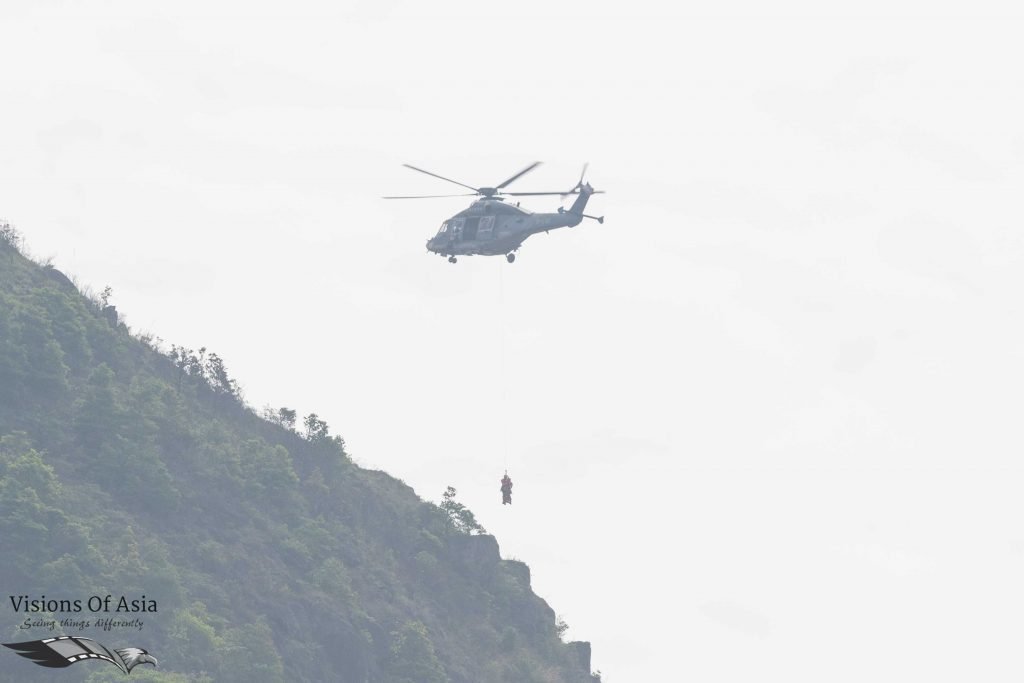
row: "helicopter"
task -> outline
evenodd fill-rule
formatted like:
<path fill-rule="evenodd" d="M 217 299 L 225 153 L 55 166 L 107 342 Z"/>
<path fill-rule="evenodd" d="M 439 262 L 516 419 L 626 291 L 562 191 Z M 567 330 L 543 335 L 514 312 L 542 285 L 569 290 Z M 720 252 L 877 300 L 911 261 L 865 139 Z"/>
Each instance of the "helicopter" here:
<path fill-rule="evenodd" d="M 437 234 L 426 242 L 427 250 L 447 258 L 450 263 L 456 263 L 459 255 L 504 255 L 510 264 L 517 258 L 515 253 L 526 239 L 532 235 L 563 227 L 575 227 L 586 217 L 603 224 L 605 216 L 594 216 L 583 213 L 591 195 L 604 192 L 592 188 L 584 179 L 588 164 L 584 165 L 579 181 L 569 191 L 543 192 L 507 192 L 503 189 L 541 164 L 538 160 L 501 183 L 492 187 L 474 187 L 404 163 L 405 167 L 472 190 L 470 194 L 409 196 L 386 196 L 385 199 L 412 199 L 446 197 L 479 196 L 469 207 L 443 222 Z M 504 197 L 537 196 L 543 195 L 578 195 L 569 209 L 561 207 L 555 213 L 535 213 L 505 201 Z"/>

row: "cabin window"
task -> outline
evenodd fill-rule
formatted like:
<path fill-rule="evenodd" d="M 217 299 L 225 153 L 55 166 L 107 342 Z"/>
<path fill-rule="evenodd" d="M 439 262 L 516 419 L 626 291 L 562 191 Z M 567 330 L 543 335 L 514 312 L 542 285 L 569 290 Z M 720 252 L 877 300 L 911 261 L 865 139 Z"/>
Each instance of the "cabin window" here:
<path fill-rule="evenodd" d="M 452 239 L 456 241 L 461 241 L 463 238 L 463 230 L 466 219 L 464 218 L 455 218 L 449 222 L 453 235 Z"/>
<path fill-rule="evenodd" d="M 480 217 L 466 217 L 463 229 L 463 239 L 468 240 L 476 240 L 478 228 L 480 221 Z"/>

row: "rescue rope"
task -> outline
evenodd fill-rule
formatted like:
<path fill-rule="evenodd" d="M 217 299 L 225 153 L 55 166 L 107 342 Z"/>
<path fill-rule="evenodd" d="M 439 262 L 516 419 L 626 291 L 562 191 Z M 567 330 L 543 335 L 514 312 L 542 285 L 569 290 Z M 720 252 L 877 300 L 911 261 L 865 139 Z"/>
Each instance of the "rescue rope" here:
<path fill-rule="evenodd" d="M 508 413 L 506 363 L 506 315 L 504 301 L 504 264 L 499 264 L 499 300 L 498 305 L 499 319 L 499 336 L 501 398 L 500 404 L 500 430 L 503 453 L 504 468 L 507 473 L 508 466 Z"/>

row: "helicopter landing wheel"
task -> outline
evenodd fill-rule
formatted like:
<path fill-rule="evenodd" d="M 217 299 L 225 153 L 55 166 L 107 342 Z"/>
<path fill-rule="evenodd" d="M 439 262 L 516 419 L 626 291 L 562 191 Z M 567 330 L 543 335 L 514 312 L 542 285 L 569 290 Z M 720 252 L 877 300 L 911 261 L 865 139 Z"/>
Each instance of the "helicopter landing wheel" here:
<path fill-rule="evenodd" d="M 453 264 L 457 263 L 457 258 L 454 256 L 450 256 L 448 259 L 449 262 Z"/>
<path fill-rule="evenodd" d="M 508 253 L 506 256 L 508 263 L 512 263 L 515 261 L 516 257 L 514 253 Z"/>

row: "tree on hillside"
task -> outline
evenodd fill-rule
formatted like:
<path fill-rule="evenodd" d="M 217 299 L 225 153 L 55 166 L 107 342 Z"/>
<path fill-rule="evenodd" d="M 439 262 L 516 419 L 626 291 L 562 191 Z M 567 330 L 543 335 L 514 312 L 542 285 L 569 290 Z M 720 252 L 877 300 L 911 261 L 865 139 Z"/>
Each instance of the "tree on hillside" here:
<path fill-rule="evenodd" d="M 465 505 L 455 500 L 457 492 L 454 487 L 448 486 L 443 495 L 443 501 L 439 507 L 447 514 L 449 519 L 455 528 L 462 533 L 471 534 L 485 534 L 486 530 L 477 521 L 472 511 L 468 509 Z"/>
<path fill-rule="evenodd" d="M 312 443 L 316 443 L 324 441 L 329 438 L 329 430 L 328 423 L 320 418 L 315 413 L 311 413 L 304 419 L 305 433 L 305 438 Z"/>
<path fill-rule="evenodd" d="M 180 389 L 184 377 L 194 377 L 200 380 L 217 395 L 229 396 L 239 398 L 240 394 L 237 382 L 228 375 L 224 361 L 217 353 L 211 353 L 207 357 L 207 347 L 202 347 L 196 351 L 182 346 L 172 345 L 168 356 L 177 370 L 177 388 Z"/>
<path fill-rule="evenodd" d="M 277 423 L 289 430 L 294 431 L 296 423 L 297 415 L 296 410 L 285 407 L 281 407 L 277 412 Z"/>
<path fill-rule="evenodd" d="M 238 396 L 238 387 L 237 382 L 229 377 L 223 360 L 217 353 L 211 353 L 206 360 L 204 370 L 204 375 L 209 385 L 214 392 L 221 395 L 234 396 Z"/>
<path fill-rule="evenodd" d="M 266 405 L 262 410 L 261 416 L 264 420 L 280 426 L 290 431 L 295 431 L 297 419 L 297 414 L 296 410 L 285 407 L 274 409 L 271 405 Z"/>
<path fill-rule="evenodd" d="M 6 245 L 20 251 L 22 239 L 20 232 L 12 225 L 6 221 L 0 220 L 0 245 Z"/>
<path fill-rule="evenodd" d="M 169 356 L 176 369 L 178 370 L 177 379 L 177 388 L 180 389 L 183 377 L 187 376 L 192 377 L 198 376 L 202 378 L 204 368 L 206 347 L 199 348 L 198 354 L 191 349 L 182 346 L 172 345 Z"/>
<path fill-rule="evenodd" d="M 562 640 L 569 627 L 562 616 L 560 614 L 556 620 L 555 628 L 557 637 Z"/>

